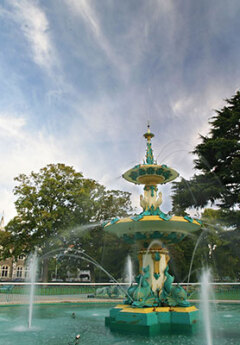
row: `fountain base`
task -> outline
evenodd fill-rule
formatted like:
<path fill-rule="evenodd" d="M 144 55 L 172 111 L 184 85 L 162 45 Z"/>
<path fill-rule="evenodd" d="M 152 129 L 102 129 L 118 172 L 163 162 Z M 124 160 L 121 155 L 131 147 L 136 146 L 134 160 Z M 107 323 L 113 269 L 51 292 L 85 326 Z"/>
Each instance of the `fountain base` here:
<path fill-rule="evenodd" d="M 198 310 L 195 306 L 185 307 L 164 307 L 136 308 L 126 305 L 118 305 L 110 310 L 110 316 L 105 318 L 105 324 L 112 331 L 141 334 L 150 336 L 162 334 L 177 333 L 185 333 L 191 334 L 195 332 L 198 316 Z"/>

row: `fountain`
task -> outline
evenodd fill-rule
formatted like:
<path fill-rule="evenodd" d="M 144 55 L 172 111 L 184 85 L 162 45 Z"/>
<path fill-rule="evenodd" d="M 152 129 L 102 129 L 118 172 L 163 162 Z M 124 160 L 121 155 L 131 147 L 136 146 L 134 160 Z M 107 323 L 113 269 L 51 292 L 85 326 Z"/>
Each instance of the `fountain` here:
<path fill-rule="evenodd" d="M 36 250 L 33 255 L 30 258 L 29 275 L 31 285 L 30 283 L 29 305 L 28 322 L 28 328 L 30 329 L 32 326 L 32 316 L 33 310 L 34 294 L 34 290 L 36 278 L 37 266 L 37 255 Z"/>
<path fill-rule="evenodd" d="M 133 273 L 132 261 L 130 255 L 128 255 L 127 258 L 126 265 L 127 281 L 130 284 L 128 285 L 132 285 Z"/>
<path fill-rule="evenodd" d="M 106 296 L 120 297 L 120 293 L 126 297 L 123 303 L 114 306 L 113 301 L 106 299 L 100 303 L 91 303 L 71 304 L 67 303 L 35 305 L 34 320 L 34 328 L 32 324 L 33 300 L 37 260 L 36 254 L 32 255 L 30 273 L 30 299 L 28 317 L 28 328 L 22 326 L 22 317 L 25 306 L 4 306 L 0 311 L 0 333 L 4 343 L 11 345 L 29 345 L 35 342 L 40 345 L 51 344 L 75 344 L 80 343 L 93 344 L 100 343 L 104 345 L 121 343 L 142 345 L 151 342 L 151 344 L 190 344 L 188 335 L 198 329 L 198 335 L 194 335 L 194 344 L 203 344 L 212 345 L 216 343 L 221 345 L 234 344 L 239 344 L 239 305 L 218 306 L 217 316 L 211 317 L 209 305 L 210 293 L 210 279 L 208 270 L 203 274 L 201 284 L 201 299 L 202 319 L 198 323 L 198 309 L 187 301 L 187 292 L 179 285 L 174 283 L 174 278 L 169 271 L 169 263 L 170 257 L 167 245 L 177 243 L 188 235 L 192 235 L 202 227 L 201 221 L 187 216 L 183 217 L 171 216 L 161 211 L 162 194 L 158 192 L 158 185 L 172 181 L 179 175 L 176 171 L 164 165 L 160 165 L 154 160 L 151 142 L 153 135 L 148 126 L 148 131 L 143 135 L 147 140 L 146 162 L 138 165 L 124 173 L 123 177 L 130 182 L 144 186 L 144 195 L 140 197 L 140 204 L 143 210 L 140 214 L 122 219 L 116 218 L 103 224 L 104 231 L 114 234 L 128 243 L 132 244 L 136 243 L 138 247 L 139 274 L 135 277 L 135 284 L 132 280 L 133 276 L 131 257 L 127 257 L 127 266 L 129 287 L 127 291 L 122 287 L 118 283 L 98 262 L 82 250 L 74 250 L 74 248 L 58 248 L 40 257 L 62 255 L 83 260 L 94 265 L 106 273 L 110 280 L 115 282 L 116 286 L 109 286 L 99 289 L 99 297 Z M 192 271 L 192 265 L 196 250 L 203 238 L 203 231 L 196 242 L 191 261 L 188 282 Z M 149 341 L 148 335 L 157 335 Z M 109 313 L 109 304 L 105 303 L 111 303 L 112 308 Z"/>
<path fill-rule="evenodd" d="M 201 278 L 201 292 L 200 296 L 201 300 L 201 306 L 203 317 L 204 330 L 206 342 L 207 345 L 213 345 L 212 338 L 211 320 L 210 313 L 210 298 L 212 294 L 211 292 L 210 279 L 210 270 L 205 270 L 207 271 L 203 271 Z"/>
<path fill-rule="evenodd" d="M 137 243 L 139 247 L 138 257 L 139 267 L 139 274 L 136 278 L 136 284 L 129 287 L 128 296 L 122 304 L 110 309 L 110 315 L 105 319 L 105 323 L 112 331 L 133 332 L 150 335 L 168 333 L 185 332 L 192 333 L 196 325 L 198 314 L 198 310 L 187 301 L 187 292 L 179 285 L 172 285 L 174 277 L 170 275 L 168 265 L 170 258 L 166 245 L 177 243 L 186 236 L 199 230 L 201 226 L 201 221 L 188 216 L 182 217 L 167 215 L 159 209 L 162 203 L 162 192 L 158 193 L 157 186 L 174 180 L 179 174 L 174 170 L 165 165 L 159 165 L 154 159 L 151 140 L 154 136 L 149 127 L 144 136 L 147 140 L 146 160 L 141 164 L 135 166 L 123 174 L 123 178 L 132 183 L 144 186 L 144 195 L 140 197 L 140 204 L 143 210 L 139 215 L 122 219 L 116 218 L 103 224 L 104 230 L 118 236 L 128 243 Z"/>

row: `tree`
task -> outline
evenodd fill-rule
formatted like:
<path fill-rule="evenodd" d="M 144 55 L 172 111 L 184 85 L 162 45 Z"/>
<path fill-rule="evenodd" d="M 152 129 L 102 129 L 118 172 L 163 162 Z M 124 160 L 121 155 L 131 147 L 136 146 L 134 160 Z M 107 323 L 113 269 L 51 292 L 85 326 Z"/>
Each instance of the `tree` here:
<path fill-rule="evenodd" d="M 226 226 L 226 222 L 224 216 L 222 219 L 222 210 L 209 209 L 205 209 L 202 215 L 202 220 L 207 226 L 210 231 L 207 236 L 207 240 L 211 247 L 215 244 L 215 249 L 212 257 L 214 260 L 213 270 L 214 270 L 217 277 L 222 280 L 228 277 L 232 279 L 240 277 L 240 251 L 239 253 L 240 240 L 239 231 L 235 230 L 231 230 Z"/>
<path fill-rule="evenodd" d="M 202 142 L 197 146 L 193 152 L 197 157 L 194 162 L 196 168 L 200 173 L 196 174 L 188 181 L 183 179 L 179 182 L 173 183 L 173 192 L 174 190 L 173 200 L 174 212 L 183 213 L 187 207 L 205 207 L 209 202 L 218 206 L 221 211 L 221 218 L 224 218 L 228 223 L 236 228 L 239 226 L 240 222 L 239 205 L 240 207 L 240 93 L 238 90 L 235 95 L 230 99 L 226 99 L 227 105 L 222 109 L 216 111 L 210 122 L 211 128 L 208 136 L 201 136 Z"/>
<path fill-rule="evenodd" d="M 230 99 L 226 99 L 227 105 L 222 109 L 217 111 L 210 121 L 211 128 L 208 136 L 201 136 L 201 143 L 197 145 L 193 152 L 197 157 L 194 162 L 195 168 L 198 172 L 189 180 L 183 179 L 179 182 L 173 183 L 173 212 L 178 215 L 186 215 L 186 209 L 190 207 L 203 208 L 210 204 L 214 204 L 219 209 L 205 209 L 202 215 L 202 219 L 205 226 L 209 231 L 206 231 L 203 237 L 195 256 L 193 270 L 202 267 L 203 263 L 211 266 L 215 276 L 219 279 L 224 279 L 229 276 L 232 279 L 240 276 L 239 269 L 240 258 L 239 253 L 240 238 L 238 229 L 240 222 L 240 213 L 239 209 L 240 203 L 240 135 L 240 93 L 238 90 L 235 95 Z M 188 250 L 191 254 L 195 245 L 193 242 L 191 251 L 191 239 L 185 239 L 183 242 L 178 244 L 173 250 L 173 258 L 181 259 L 184 264 L 183 272 L 187 266 L 186 262 L 189 261 Z M 215 251 L 210 255 L 209 249 L 215 244 Z"/>
<path fill-rule="evenodd" d="M 194 256 L 192 264 L 190 280 L 191 282 L 198 281 L 203 267 L 207 267 L 211 268 L 213 279 L 222 281 L 227 280 L 233 281 L 240 278 L 240 254 L 239 250 L 240 242 L 239 231 L 229 230 L 227 232 L 225 226 L 222 222 L 220 216 L 221 215 L 220 210 L 209 209 L 205 209 L 201 216 L 201 219 L 205 225 L 205 228 L 197 232 L 195 238 L 188 236 L 181 242 L 168 247 L 171 255 L 170 266 L 171 271 L 175 277 L 177 282 L 187 282 L 192 257 L 194 251 Z M 197 243 L 196 251 L 194 250 L 196 245 Z"/>
<path fill-rule="evenodd" d="M 28 253 L 34 250 L 35 247 L 41 248 L 43 255 L 59 246 L 66 246 L 72 243 L 73 232 L 72 229 L 80 225 L 97 222 L 113 217 L 120 216 L 125 216 L 131 211 L 130 194 L 125 192 L 117 191 L 107 191 L 105 187 L 93 180 L 84 178 L 82 174 L 76 171 L 71 167 L 60 164 L 50 164 L 43 168 L 37 173 L 32 172 L 29 176 L 22 174 L 15 179 L 19 184 L 13 189 L 17 199 L 15 203 L 17 214 L 8 224 L 6 229 L 11 235 L 11 243 L 12 255 L 17 256 L 23 252 Z M 43 279 L 47 282 L 48 270 L 48 258 L 45 256 Z M 5 246 L 6 251 L 2 254 L 9 257 L 9 246 Z M 78 234 L 75 238 L 75 242 L 78 242 Z M 98 231 L 102 233 L 102 228 Z M 95 244 L 96 249 L 99 244 Z"/>

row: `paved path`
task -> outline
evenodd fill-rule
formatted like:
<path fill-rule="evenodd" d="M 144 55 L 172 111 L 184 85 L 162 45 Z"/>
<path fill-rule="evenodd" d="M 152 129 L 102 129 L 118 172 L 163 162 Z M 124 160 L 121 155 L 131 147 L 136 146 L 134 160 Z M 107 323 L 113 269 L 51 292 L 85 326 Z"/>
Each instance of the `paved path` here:
<path fill-rule="evenodd" d="M 80 294 L 78 295 L 47 295 L 35 296 L 34 303 L 40 304 L 55 303 L 122 303 L 122 298 L 115 299 L 105 298 L 88 298 L 88 295 L 92 294 Z M 28 304 L 29 302 L 28 295 L 16 294 L 0 294 L 0 305 L 11 305 Z M 240 304 L 240 300 L 210 300 L 210 302 L 221 303 L 225 303 Z M 188 300 L 192 303 L 199 303 L 200 300 L 195 299 L 193 300 Z"/>
<path fill-rule="evenodd" d="M 99 298 L 87 298 L 88 294 L 82 294 L 80 295 L 47 295 L 35 296 L 34 301 L 34 303 L 40 304 L 55 303 L 122 303 L 122 297 L 121 299 Z M 29 300 L 27 295 L 13 294 L 1 294 L 0 297 L 0 305 L 9 305 L 28 304 Z"/>
<path fill-rule="evenodd" d="M 209 302 L 216 303 L 223 303 L 236 304 L 240 304 L 240 300 L 209 300 Z M 188 300 L 192 303 L 200 303 L 200 300 Z"/>

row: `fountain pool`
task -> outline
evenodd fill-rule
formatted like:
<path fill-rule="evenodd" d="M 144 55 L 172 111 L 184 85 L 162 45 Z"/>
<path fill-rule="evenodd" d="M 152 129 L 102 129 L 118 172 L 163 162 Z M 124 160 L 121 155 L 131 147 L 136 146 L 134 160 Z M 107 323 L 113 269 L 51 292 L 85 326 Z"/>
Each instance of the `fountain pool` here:
<path fill-rule="evenodd" d="M 104 327 L 105 318 L 109 312 L 109 307 L 114 305 L 109 303 L 99 304 L 86 303 L 84 304 L 59 304 L 35 305 L 34 316 L 31 329 L 28 329 L 27 319 L 28 311 L 27 306 L 5 306 L 0 308 L 0 345 L 66 345 L 74 344 L 75 335 L 80 334 L 80 339 L 79 344 L 92 345 L 92 344 L 107 345 L 111 344 L 122 345 L 134 344 L 137 345 L 149 344 L 154 345 L 207 345 L 204 340 L 202 327 L 200 321 L 197 333 L 192 336 L 171 334 L 152 337 L 139 336 L 136 334 L 125 334 L 111 333 L 108 328 Z M 212 328 L 218 331 L 214 332 L 213 345 L 239 345 L 240 333 L 239 325 L 240 323 L 240 304 L 219 304 L 217 307 L 217 314 L 211 322 Z M 75 318 L 72 317 L 72 313 L 75 313 Z"/>

